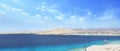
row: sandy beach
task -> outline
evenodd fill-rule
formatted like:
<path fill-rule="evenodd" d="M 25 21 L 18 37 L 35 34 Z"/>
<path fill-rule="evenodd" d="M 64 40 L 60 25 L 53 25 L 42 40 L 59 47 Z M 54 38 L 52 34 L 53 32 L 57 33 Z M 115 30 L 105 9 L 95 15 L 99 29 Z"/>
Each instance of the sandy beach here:
<path fill-rule="evenodd" d="M 109 44 L 105 45 L 94 45 L 86 48 L 86 51 L 120 51 L 120 44 Z"/>
<path fill-rule="evenodd" d="M 120 44 L 107 44 L 105 45 L 93 45 L 88 47 L 82 48 L 78 48 L 70 50 L 67 51 L 120 51 Z"/>

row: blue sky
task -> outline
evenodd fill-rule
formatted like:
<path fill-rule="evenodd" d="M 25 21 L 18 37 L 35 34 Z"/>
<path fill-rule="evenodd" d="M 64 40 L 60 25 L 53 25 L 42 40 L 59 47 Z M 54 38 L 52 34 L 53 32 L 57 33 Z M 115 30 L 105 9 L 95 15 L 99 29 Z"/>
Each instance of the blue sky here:
<path fill-rule="evenodd" d="M 120 7 L 119 0 L 1 0 L 0 3 L 0 31 L 15 31 L 38 30 L 52 29 L 57 28 L 120 28 Z"/>

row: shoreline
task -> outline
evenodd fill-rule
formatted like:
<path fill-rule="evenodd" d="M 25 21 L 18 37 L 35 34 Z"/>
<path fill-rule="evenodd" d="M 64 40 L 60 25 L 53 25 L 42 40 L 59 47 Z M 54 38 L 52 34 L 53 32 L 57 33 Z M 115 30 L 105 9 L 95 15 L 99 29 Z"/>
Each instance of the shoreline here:
<path fill-rule="evenodd" d="M 86 48 L 86 51 L 120 51 L 120 44 L 107 44 L 103 45 L 93 45 Z"/>
<path fill-rule="evenodd" d="M 120 51 L 120 41 L 116 43 L 117 42 L 110 43 L 112 42 L 110 42 L 106 44 L 107 43 L 104 44 L 100 44 L 102 45 L 98 44 L 92 45 L 85 47 L 79 48 L 75 48 L 67 51 Z"/>
<path fill-rule="evenodd" d="M 37 35 L 79 35 L 83 36 L 81 35 L 88 36 L 120 36 L 120 34 L 45 34 L 33 33 L 0 33 L 0 35 L 15 35 L 16 34 L 17 35 L 24 34 L 28 35 L 26 34 Z"/>
<path fill-rule="evenodd" d="M 44 30 L 38 31 L 19 31 L 5 32 L 0 32 L 0 34 L 29 34 L 42 35 L 92 35 L 96 36 L 94 35 L 103 36 L 120 36 L 120 29 L 73 29 L 61 28 L 57 28 L 59 29 L 46 30 L 42 31 Z"/>
<path fill-rule="evenodd" d="M 120 36 L 120 34 L 41 34 L 37 33 L 39 34 L 35 33 L 37 35 L 83 35 L 90 36 L 88 35 L 93 36 Z"/>

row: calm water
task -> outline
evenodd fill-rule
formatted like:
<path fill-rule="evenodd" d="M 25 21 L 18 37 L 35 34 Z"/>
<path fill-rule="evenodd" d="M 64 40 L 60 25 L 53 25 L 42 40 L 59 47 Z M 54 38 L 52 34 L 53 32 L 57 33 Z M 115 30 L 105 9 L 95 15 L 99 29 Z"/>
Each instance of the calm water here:
<path fill-rule="evenodd" d="M 76 48 L 85 47 L 92 45 L 100 45 L 105 44 L 104 40 L 106 40 L 110 42 L 111 43 L 120 43 L 120 36 L 89 36 L 73 35 L 41 35 L 25 34 L 14 34 L 10 35 L 8 34 L 6 35 L 0 35 L 0 51 L 65 51 Z"/>

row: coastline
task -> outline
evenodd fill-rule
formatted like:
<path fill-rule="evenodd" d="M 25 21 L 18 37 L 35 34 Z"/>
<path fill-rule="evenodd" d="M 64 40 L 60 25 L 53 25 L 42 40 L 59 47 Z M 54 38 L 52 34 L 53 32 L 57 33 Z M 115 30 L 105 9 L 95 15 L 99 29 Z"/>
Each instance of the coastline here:
<path fill-rule="evenodd" d="M 85 47 L 79 48 L 77 48 L 69 50 L 67 51 L 120 51 L 120 41 L 115 42 L 117 41 L 108 41 L 108 43 L 102 44 L 96 44 Z M 104 42 L 106 42 L 105 40 Z"/>
<path fill-rule="evenodd" d="M 35 33 L 35 35 L 79 35 L 83 36 L 81 35 L 90 36 L 120 36 L 120 34 L 114 35 L 116 34 L 41 34 Z"/>
<path fill-rule="evenodd" d="M 120 51 L 120 44 L 107 44 L 105 45 L 93 45 L 89 47 L 86 48 L 86 51 Z"/>
<path fill-rule="evenodd" d="M 70 50 L 67 51 L 120 51 L 120 44 L 106 44 L 104 45 L 92 45 L 87 47 L 81 48 L 77 48 Z"/>
<path fill-rule="evenodd" d="M 5 35 L 9 34 L 10 35 L 15 34 L 19 35 L 20 34 L 24 34 L 28 35 L 26 34 L 38 35 L 79 35 L 83 36 L 81 35 L 86 36 L 120 36 L 120 34 L 72 34 L 74 33 L 66 34 L 45 34 L 33 33 L 0 33 L 0 35 Z"/>
<path fill-rule="evenodd" d="M 10 34 L 8 35 L 16 34 L 17 35 L 21 34 L 25 34 L 28 35 L 26 34 L 38 35 L 75 35 L 88 36 L 120 36 L 120 34 L 45 34 L 33 33 L 0 33 L 0 35 L 6 35 Z"/>
<path fill-rule="evenodd" d="M 70 29 L 61 28 L 57 29 L 48 30 L 40 31 L 28 31 L 14 32 L 0 32 L 0 34 L 29 34 L 42 35 L 85 35 L 98 36 L 120 36 L 120 29 Z"/>
<path fill-rule="evenodd" d="M 120 36 L 120 30 L 118 29 L 67 29 L 63 28 L 61 29 L 57 29 L 47 30 L 39 32 L 32 32 L 39 35 L 39 34 L 42 35 L 40 34 L 51 35 L 99 35 L 104 36 L 102 35 L 107 36 L 105 35 L 112 36 Z"/>

